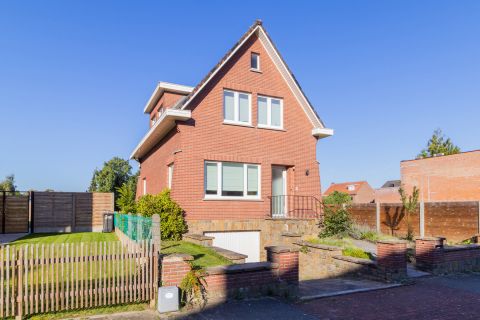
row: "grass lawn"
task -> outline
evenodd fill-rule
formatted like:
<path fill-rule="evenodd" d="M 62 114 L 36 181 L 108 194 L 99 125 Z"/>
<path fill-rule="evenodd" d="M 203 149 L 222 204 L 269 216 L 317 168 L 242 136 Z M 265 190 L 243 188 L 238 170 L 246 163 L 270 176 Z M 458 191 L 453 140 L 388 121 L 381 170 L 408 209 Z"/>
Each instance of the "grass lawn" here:
<path fill-rule="evenodd" d="M 115 233 L 87 232 L 80 232 L 76 233 L 43 233 L 31 234 L 21 238 L 9 244 L 13 245 L 36 244 L 46 244 L 69 243 L 92 242 L 106 242 L 119 241 Z"/>
<path fill-rule="evenodd" d="M 208 248 L 198 245 L 184 241 L 162 241 L 162 246 L 161 253 L 165 254 L 176 253 L 182 253 L 191 255 L 195 258 L 192 263 L 194 266 L 201 267 L 206 267 L 222 265 L 228 265 L 233 263 L 231 261 L 218 254 L 214 251 Z"/>

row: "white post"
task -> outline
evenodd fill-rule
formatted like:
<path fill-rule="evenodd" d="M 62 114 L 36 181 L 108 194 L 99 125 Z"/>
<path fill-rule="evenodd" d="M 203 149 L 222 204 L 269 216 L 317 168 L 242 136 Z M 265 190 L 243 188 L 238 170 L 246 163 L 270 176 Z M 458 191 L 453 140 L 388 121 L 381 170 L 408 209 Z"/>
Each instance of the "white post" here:
<path fill-rule="evenodd" d="M 422 238 L 425 237 L 425 204 L 423 200 L 420 203 L 420 235 Z"/>
<path fill-rule="evenodd" d="M 376 227 L 377 233 L 381 233 L 381 225 L 380 208 L 380 204 L 378 201 L 376 204 Z"/>

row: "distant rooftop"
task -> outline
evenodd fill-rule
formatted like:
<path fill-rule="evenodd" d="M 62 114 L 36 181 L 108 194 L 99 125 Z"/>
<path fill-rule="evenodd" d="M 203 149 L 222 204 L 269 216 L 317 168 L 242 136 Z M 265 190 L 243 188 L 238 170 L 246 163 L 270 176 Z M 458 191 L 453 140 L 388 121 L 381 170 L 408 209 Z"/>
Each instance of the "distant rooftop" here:
<path fill-rule="evenodd" d="M 401 183 L 401 180 L 391 180 L 387 181 L 383 184 L 381 188 L 387 188 L 400 187 Z"/>

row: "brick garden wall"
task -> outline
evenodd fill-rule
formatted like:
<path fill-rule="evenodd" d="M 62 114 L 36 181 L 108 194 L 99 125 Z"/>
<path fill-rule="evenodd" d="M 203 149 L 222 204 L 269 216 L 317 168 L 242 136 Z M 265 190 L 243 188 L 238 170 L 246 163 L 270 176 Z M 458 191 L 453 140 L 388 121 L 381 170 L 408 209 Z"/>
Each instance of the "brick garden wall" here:
<path fill-rule="evenodd" d="M 244 297 L 251 297 L 267 295 L 283 295 L 286 293 L 295 294 L 298 281 L 298 250 L 292 247 L 280 246 L 266 247 L 267 255 L 269 258 L 267 262 L 237 264 L 233 265 L 206 268 L 206 275 L 204 278 L 208 299 L 213 300 Z M 163 286 L 179 286 L 185 276 L 191 269 L 189 262 L 193 259 L 191 256 L 182 254 L 175 254 L 163 257 L 162 266 L 162 277 L 161 281 Z"/>
<path fill-rule="evenodd" d="M 445 237 L 450 241 L 460 241 L 471 238 L 479 232 L 479 203 L 475 201 L 467 202 L 425 202 L 425 236 L 440 236 Z M 380 211 L 381 233 L 390 234 L 402 236 L 406 235 L 407 227 L 405 214 L 401 204 L 380 204 Z M 351 214 L 354 220 L 360 224 L 367 225 L 373 229 L 376 229 L 376 204 L 354 204 L 351 209 Z M 420 235 L 420 217 L 418 208 L 416 213 L 411 216 L 411 222 L 416 236 Z"/>
<path fill-rule="evenodd" d="M 416 259 L 416 264 L 418 268 L 437 274 L 441 274 L 461 272 L 476 272 L 480 271 L 480 245 L 446 246 L 444 244 L 444 238 L 434 237 L 425 237 L 416 239 L 416 249 L 415 253 Z"/>

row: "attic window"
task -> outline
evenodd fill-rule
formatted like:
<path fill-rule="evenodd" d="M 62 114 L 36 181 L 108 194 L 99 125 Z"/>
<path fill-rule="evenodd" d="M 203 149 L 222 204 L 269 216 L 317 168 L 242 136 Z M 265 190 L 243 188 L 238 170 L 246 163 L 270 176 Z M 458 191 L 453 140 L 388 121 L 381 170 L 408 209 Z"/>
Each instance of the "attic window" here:
<path fill-rule="evenodd" d="M 257 53 L 251 53 L 251 70 L 258 71 L 260 71 L 260 55 Z"/>
<path fill-rule="evenodd" d="M 354 191 L 355 190 L 355 186 L 353 185 L 348 185 L 347 189 L 349 190 L 347 191 Z"/>

